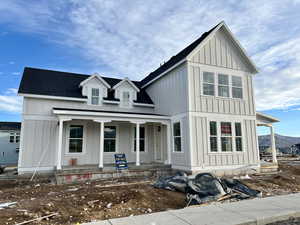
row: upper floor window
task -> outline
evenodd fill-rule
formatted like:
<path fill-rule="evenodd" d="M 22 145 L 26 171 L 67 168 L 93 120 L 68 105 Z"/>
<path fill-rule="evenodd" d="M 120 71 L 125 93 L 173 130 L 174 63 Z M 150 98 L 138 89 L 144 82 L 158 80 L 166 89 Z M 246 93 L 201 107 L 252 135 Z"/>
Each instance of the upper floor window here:
<path fill-rule="evenodd" d="M 123 106 L 128 107 L 130 106 L 130 93 L 127 91 L 123 91 L 122 94 L 122 102 Z"/>
<path fill-rule="evenodd" d="M 209 95 L 214 96 L 215 94 L 215 82 L 214 73 L 208 72 L 204 72 L 203 75 L 203 94 L 205 95 Z"/>
<path fill-rule="evenodd" d="M 229 76 L 224 74 L 218 74 L 218 96 L 223 97 L 229 97 Z"/>
<path fill-rule="evenodd" d="M 92 88 L 91 91 L 92 91 L 91 96 L 91 104 L 96 105 L 100 104 L 99 103 L 100 98 L 99 93 L 99 89 L 97 88 Z"/>
<path fill-rule="evenodd" d="M 10 133 L 9 138 L 9 142 L 12 143 L 19 143 L 20 141 L 20 133 Z"/>
<path fill-rule="evenodd" d="M 242 99 L 243 97 L 242 80 L 242 78 L 238 76 L 232 76 L 232 97 L 234 98 L 238 98 Z"/>

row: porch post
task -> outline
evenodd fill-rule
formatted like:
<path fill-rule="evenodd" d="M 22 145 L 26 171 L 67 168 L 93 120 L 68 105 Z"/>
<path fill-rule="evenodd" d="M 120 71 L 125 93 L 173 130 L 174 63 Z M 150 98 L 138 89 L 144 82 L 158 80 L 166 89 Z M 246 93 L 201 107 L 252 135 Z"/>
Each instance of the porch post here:
<path fill-rule="evenodd" d="M 168 156 L 167 160 L 167 164 L 169 164 L 170 166 L 171 162 L 171 127 L 170 123 L 168 123 L 166 124 L 167 132 L 167 158 Z"/>
<path fill-rule="evenodd" d="M 136 166 L 140 166 L 140 123 L 136 123 Z"/>
<path fill-rule="evenodd" d="M 62 153 L 62 144 L 63 128 L 63 124 L 64 120 L 63 119 L 59 119 L 59 125 L 58 142 L 58 146 L 57 159 L 57 163 L 56 168 L 57 170 L 61 170 L 62 169 L 62 165 L 61 161 L 62 161 L 61 157 Z"/>
<path fill-rule="evenodd" d="M 277 155 L 276 150 L 275 137 L 274 128 L 271 124 L 270 126 L 271 140 L 272 159 L 272 161 L 273 163 L 277 163 L 277 158 L 276 153 Z"/>
<path fill-rule="evenodd" d="M 103 160 L 104 144 L 104 122 L 102 122 L 104 121 L 100 122 L 100 145 L 99 160 L 99 168 L 103 168 Z"/>

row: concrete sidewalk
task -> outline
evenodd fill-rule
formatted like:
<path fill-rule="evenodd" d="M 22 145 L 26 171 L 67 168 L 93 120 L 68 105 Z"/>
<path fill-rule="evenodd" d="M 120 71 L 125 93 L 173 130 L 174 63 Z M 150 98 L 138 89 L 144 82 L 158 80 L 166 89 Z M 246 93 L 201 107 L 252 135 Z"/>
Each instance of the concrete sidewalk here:
<path fill-rule="evenodd" d="M 83 224 L 84 225 L 239 225 L 245 224 L 250 225 L 254 224 L 259 225 L 287 219 L 292 216 L 296 217 L 300 217 L 300 193 L 287 195 L 257 199 L 238 201 L 240 202 L 227 203 L 205 206 L 190 207 L 178 210 L 174 210 L 137 216 L 127 217 Z"/>

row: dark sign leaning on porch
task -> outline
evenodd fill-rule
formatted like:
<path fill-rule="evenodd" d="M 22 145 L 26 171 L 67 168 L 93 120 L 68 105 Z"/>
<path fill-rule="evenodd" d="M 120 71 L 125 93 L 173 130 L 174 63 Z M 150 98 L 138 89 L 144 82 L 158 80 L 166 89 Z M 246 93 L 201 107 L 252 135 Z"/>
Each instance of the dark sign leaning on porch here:
<path fill-rule="evenodd" d="M 126 159 L 126 155 L 123 153 L 119 154 L 115 154 L 114 157 L 115 155 L 115 161 L 116 169 L 119 170 L 128 169 L 128 164 Z"/>

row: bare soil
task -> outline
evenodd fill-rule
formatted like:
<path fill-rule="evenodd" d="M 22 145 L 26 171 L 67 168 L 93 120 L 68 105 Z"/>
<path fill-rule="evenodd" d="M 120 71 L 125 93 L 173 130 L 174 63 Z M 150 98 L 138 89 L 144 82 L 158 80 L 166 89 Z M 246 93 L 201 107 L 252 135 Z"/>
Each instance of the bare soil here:
<path fill-rule="evenodd" d="M 136 215 L 181 208 L 186 206 L 185 195 L 181 193 L 158 189 L 151 186 L 153 179 L 143 180 L 132 179 L 128 180 L 114 180 L 103 182 L 91 182 L 79 184 L 65 185 L 55 185 L 48 182 L 38 180 L 33 183 L 26 181 L 0 181 L 0 203 L 11 202 L 18 202 L 13 206 L 0 210 L 0 225 L 7 225 L 15 224 L 55 213 L 60 214 L 47 219 L 28 223 L 45 225 L 54 224 L 75 224 L 85 222 Z M 285 162 L 280 164 L 281 173 L 270 175 L 254 175 L 250 177 L 253 179 L 241 180 L 252 188 L 262 191 L 264 197 L 291 193 L 300 191 L 300 163 L 295 165 L 290 165 Z"/>

